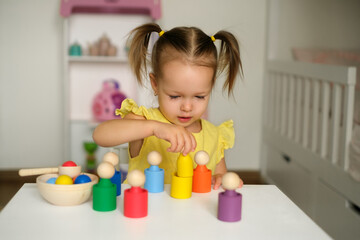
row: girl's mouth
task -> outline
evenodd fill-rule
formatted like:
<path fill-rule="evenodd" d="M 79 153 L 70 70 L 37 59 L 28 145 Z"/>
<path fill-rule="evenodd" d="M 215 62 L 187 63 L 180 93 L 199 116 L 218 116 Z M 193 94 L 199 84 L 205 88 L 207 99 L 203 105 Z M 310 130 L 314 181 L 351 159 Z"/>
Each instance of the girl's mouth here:
<path fill-rule="evenodd" d="M 192 117 L 178 117 L 179 121 L 183 123 L 185 123 L 191 120 Z"/>

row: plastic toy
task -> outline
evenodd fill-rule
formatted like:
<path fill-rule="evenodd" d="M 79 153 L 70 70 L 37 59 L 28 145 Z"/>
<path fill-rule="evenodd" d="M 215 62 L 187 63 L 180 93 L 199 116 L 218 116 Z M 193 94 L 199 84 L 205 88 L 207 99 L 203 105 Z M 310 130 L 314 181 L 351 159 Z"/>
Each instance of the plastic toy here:
<path fill-rule="evenodd" d="M 128 173 L 128 181 L 132 188 L 125 190 L 124 195 L 124 216 L 131 218 L 141 218 L 147 216 L 148 210 L 148 190 L 141 188 L 145 181 L 145 177 L 144 173 L 138 170 L 134 170 Z"/>
<path fill-rule="evenodd" d="M 177 160 L 177 172 L 173 173 L 172 178 L 171 185 L 170 196 L 174 198 L 183 199 L 190 198 L 192 193 L 192 185 L 193 167 L 192 160 L 189 154 L 185 156 L 182 154 L 180 154 Z"/>
<path fill-rule="evenodd" d="M 209 155 L 204 151 L 200 151 L 195 154 L 195 162 L 197 163 L 197 167 L 194 170 L 193 180 L 192 191 L 198 193 L 206 193 L 211 191 L 211 179 L 212 175 L 211 170 L 209 170 L 206 166 L 206 165 L 209 161 Z"/>
<path fill-rule="evenodd" d="M 74 181 L 74 184 L 81 184 L 91 182 L 91 178 L 88 176 L 84 174 L 80 174 L 82 175 L 77 176 Z"/>
<path fill-rule="evenodd" d="M 68 185 L 74 184 L 73 183 L 73 182 L 72 178 L 66 175 L 61 175 L 56 179 L 55 184 Z"/>
<path fill-rule="evenodd" d="M 62 185 L 56 184 L 51 184 L 47 183 L 48 179 L 56 178 L 59 176 L 56 174 L 43 174 L 45 175 L 38 176 L 36 180 L 37 187 L 41 195 L 45 200 L 54 205 L 61 206 L 69 206 L 78 205 L 83 203 L 87 201 L 90 197 L 92 192 L 92 186 L 98 182 L 98 176 L 91 174 L 86 174 L 91 178 L 91 182 L 86 183 L 82 184 Z"/>
<path fill-rule="evenodd" d="M 105 121 L 121 117 L 115 115 L 115 110 L 121 107 L 122 100 L 126 99 L 126 95 L 122 93 L 119 89 L 120 89 L 119 84 L 116 80 L 112 79 L 108 79 L 103 82 L 103 86 L 102 91 L 98 93 L 95 97 L 93 101 L 92 108 L 93 116 L 96 121 Z"/>
<path fill-rule="evenodd" d="M 144 171 L 146 178 L 144 188 L 148 190 L 148 192 L 154 193 L 163 192 L 164 190 L 164 169 L 159 168 L 158 166 L 161 162 L 162 158 L 160 154 L 156 151 L 153 151 L 148 154 L 147 159 L 149 163 L 151 166 L 148 168 L 144 170 Z"/>
<path fill-rule="evenodd" d="M 93 186 L 93 208 L 94 210 L 103 212 L 115 210 L 116 208 L 116 185 L 112 183 L 110 179 L 115 173 L 115 169 L 113 165 L 107 162 L 103 162 L 98 165 L 97 172 L 100 177 L 99 183 Z"/>
<path fill-rule="evenodd" d="M 107 152 L 103 157 L 103 162 L 107 162 L 113 165 L 115 169 L 115 171 L 114 175 L 110 179 L 113 184 L 116 184 L 117 192 L 117 196 L 121 195 L 121 172 L 115 168 L 118 166 L 119 162 L 119 158 L 117 154 L 113 152 Z"/>
<path fill-rule="evenodd" d="M 224 192 L 219 193 L 218 204 L 218 219 L 222 221 L 228 222 L 232 222 L 241 221 L 242 195 L 234 190 L 239 186 L 241 181 L 238 175 L 232 172 L 228 172 L 223 176 L 222 181 L 222 185 L 225 190 Z"/>
<path fill-rule="evenodd" d="M 86 171 L 92 173 L 96 172 L 95 171 L 96 161 L 95 153 L 98 147 L 96 143 L 92 142 L 84 142 L 84 148 L 87 154 L 86 157 Z"/>
<path fill-rule="evenodd" d="M 72 178 L 73 178 L 77 176 L 81 173 L 81 166 L 58 166 L 60 167 L 46 168 L 40 168 L 24 169 L 20 169 L 18 173 L 19 173 L 20 176 L 28 176 L 44 174 L 57 173 L 59 173 L 59 175 L 66 175 Z"/>

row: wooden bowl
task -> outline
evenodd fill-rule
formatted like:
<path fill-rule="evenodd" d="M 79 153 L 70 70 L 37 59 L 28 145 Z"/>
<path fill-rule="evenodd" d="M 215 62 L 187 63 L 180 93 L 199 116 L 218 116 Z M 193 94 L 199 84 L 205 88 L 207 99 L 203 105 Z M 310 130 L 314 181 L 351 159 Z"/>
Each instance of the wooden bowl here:
<path fill-rule="evenodd" d="M 91 195 L 93 185 L 97 183 L 99 179 L 96 175 L 84 173 L 91 178 L 92 181 L 88 183 L 67 185 L 60 185 L 56 184 L 46 183 L 47 180 L 53 177 L 58 177 L 58 174 L 45 174 L 38 177 L 37 176 L 36 183 L 39 191 L 42 197 L 50 203 L 54 205 L 61 206 L 69 206 L 78 205 L 83 203 L 87 201 Z"/>

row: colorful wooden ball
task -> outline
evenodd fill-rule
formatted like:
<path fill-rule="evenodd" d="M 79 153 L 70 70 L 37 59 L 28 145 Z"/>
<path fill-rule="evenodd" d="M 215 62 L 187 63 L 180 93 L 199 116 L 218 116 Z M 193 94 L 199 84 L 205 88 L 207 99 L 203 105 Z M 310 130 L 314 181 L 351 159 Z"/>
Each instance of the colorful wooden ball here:
<path fill-rule="evenodd" d="M 111 163 L 107 162 L 104 162 L 100 163 L 97 169 L 97 172 L 100 177 L 100 178 L 109 179 L 115 174 L 115 169 L 113 165 Z"/>
<path fill-rule="evenodd" d="M 111 163 L 114 166 L 118 165 L 119 161 L 119 158 L 117 154 L 113 152 L 110 152 L 106 153 L 103 157 L 102 161 L 105 162 Z"/>
<path fill-rule="evenodd" d="M 73 184 L 73 182 L 72 178 L 66 175 L 61 175 L 56 179 L 55 184 L 64 185 L 69 185 Z"/>
<path fill-rule="evenodd" d="M 154 165 L 156 166 L 160 164 L 162 160 L 162 157 L 160 153 L 156 151 L 153 151 L 148 154 L 147 159 L 150 165 Z"/>
<path fill-rule="evenodd" d="M 134 170 L 130 172 L 129 171 L 127 178 L 129 184 L 134 187 L 138 187 L 142 186 L 145 182 L 145 176 L 144 172 L 143 172 L 139 170 Z"/>
<path fill-rule="evenodd" d="M 81 184 L 91 182 L 91 178 L 87 175 L 86 175 L 82 174 L 84 175 L 80 175 L 75 179 L 74 183 L 77 184 Z"/>
<path fill-rule="evenodd" d="M 206 165 L 209 161 L 209 156 L 207 152 L 203 151 L 198 151 L 195 155 L 194 157 L 195 161 L 198 165 Z"/>
<path fill-rule="evenodd" d="M 51 177 L 53 178 L 50 178 L 45 182 L 51 184 L 55 184 L 56 180 L 56 177 Z"/>
<path fill-rule="evenodd" d="M 64 162 L 62 166 L 67 167 L 72 167 L 77 166 L 76 163 L 75 163 L 72 161 L 67 161 L 65 162 Z"/>
<path fill-rule="evenodd" d="M 227 172 L 227 173 L 223 175 L 222 181 L 222 185 L 225 190 L 233 190 L 237 189 L 240 185 L 241 180 L 240 179 L 240 178 L 236 173 L 232 172 Z"/>

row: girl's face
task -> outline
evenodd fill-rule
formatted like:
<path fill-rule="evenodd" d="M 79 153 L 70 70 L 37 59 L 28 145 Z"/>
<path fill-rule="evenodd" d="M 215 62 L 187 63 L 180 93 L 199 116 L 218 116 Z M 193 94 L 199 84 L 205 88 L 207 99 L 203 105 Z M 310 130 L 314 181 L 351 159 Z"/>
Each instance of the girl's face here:
<path fill-rule="evenodd" d="M 173 124 L 182 126 L 193 132 L 202 130 L 201 129 L 200 121 L 198 121 L 205 111 L 206 111 L 212 87 L 212 81 L 214 73 L 213 68 L 202 66 L 192 65 L 180 60 L 172 60 L 172 61 L 165 63 L 162 69 L 162 74 L 161 78 L 156 79 L 156 75 L 150 74 L 151 83 L 154 91 L 158 96 L 160 112 Z"/>

